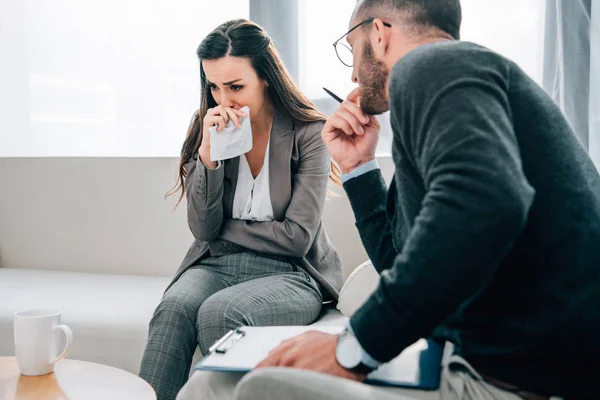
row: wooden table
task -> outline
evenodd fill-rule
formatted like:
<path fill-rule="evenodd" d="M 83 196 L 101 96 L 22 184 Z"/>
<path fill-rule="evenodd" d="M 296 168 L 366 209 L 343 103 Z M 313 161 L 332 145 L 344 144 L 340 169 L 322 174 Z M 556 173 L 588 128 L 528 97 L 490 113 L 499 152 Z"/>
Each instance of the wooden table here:
<path fill-rule="evenodd" d="M 114 367 L 88 362 L 66 359 L 60 361 L 56 364 L 54 373 L 41 376 L 24 376 L 20 374 L 15 357 L 0 357 L 0 400 L 77 400 L 81 399 L 92 400 L 98 399 L 107 400 L 155 400 L 156 396 L 150 385 L 145 381 L 131 373 Z"/>

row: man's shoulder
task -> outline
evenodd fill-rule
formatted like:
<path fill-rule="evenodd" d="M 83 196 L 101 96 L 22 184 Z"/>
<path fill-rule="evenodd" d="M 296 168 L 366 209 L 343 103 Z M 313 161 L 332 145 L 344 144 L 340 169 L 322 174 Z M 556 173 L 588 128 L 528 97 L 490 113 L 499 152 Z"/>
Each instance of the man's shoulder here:
<path fill-rule="evenodd" d="M 414 88 L 420 92 L 426 91 L 430 88 L 437 89 L 440 84 L 463 77 L 471 77 L 492 72 L 506 77 L 511 65 L 510 61 L 498 54 L 484 47 L 468 42 L 454 41 L 452 42 L 440 42 L 421 46 L 411 51 L 395 63 L 390 75 L 390 84 L 391 94 L 409 91 Z"/>

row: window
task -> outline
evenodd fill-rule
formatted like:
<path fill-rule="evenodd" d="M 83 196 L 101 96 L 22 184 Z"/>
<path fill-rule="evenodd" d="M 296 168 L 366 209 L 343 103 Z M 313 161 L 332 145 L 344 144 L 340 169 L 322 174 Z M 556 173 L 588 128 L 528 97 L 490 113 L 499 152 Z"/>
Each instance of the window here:
<path fill-rule="evenodd" d="M 545 12 L 545 0 L 462 0 L 463 20 L 461 32 L 462 40 L 472 41 L 485 46 L 515 61 L 538 83 L 542 83 L 543 31 Z M 330 0 L 326 2 L 317 0 L 304 0 L 299 4 L 300 26 L 300 87 L 318 106 L 325 113 L 330 114 L 338 106 L 322 90 L 323 85 L 343 97 L 355 87 L 351 80 L 351 69 L 340 63 L 335 54 L 332 43 L 349 29 L 349 20 L 355 5 L 355 1 L 341 0 Z M 389 116 L 384 114 L 380 119 L 382 126 L 382 133 L 378 150 L 379 155 L 389 154 L 391 147 L 391 130 L 389 126 Z"/>
<path fill-rule="evenodd" d="M 542 85 L 544 38 L 545 8 L 546 0 L 462 0 L 463 20 L 460 39 L 477 43 L 485 46 L 516 62 L 523 70 L 539 84 Z"/>
<path fill-rule="evenodd" d="M 298 70 L 300 88 L 327 114 L 331 114 L 338 105 L 322 91 L 323 85 L 343 97 L 352 90 L 351 70 L 340 63 L 331 44 L 347 30 L 355 0 L 300 0 L 271 7 L 263 0 L 231 0 L 221 3 L 191 0 L 149 2 L 142 0 L 52 0 L 0 0 L 0 157 L 81 156 L 174 157 L 178 155 L 192 114 L 199 106 L 199 72 L 195 51 L 202 38 L 223 21 L 235 18 L 249 18 L 251 9 L 272 18 L 278 12 L 276 20 L 298 14 L 298 44 L 282 29 L 272 29 L 272 33 L 285 32 L 275 39 L 286 62 Z M 463 0 L 463 39 L 480 43 L 514 60 L 537 81 L 541 83 L 543 47 L 544 0 Z M 380 117 L 382 128 L 379 155 L 389 153 L 391 137 L 388 116 Z M 286 56 L 290 47 L 295 50 L 298 57 Z M 262 24 L 270 31 L 268 17 Z"/>
<path fill-rule="evenodd" d="M 121 0 L 92 1 L 88 0 L 0 0 L 1 29 L 0 46 L 0 157 L 71 156 L 178 156 L 192 113 L 199 107 L 199 80 L 198 63 L 195 51 L 202 38 L 224 20 L 249 16 L 249 0 L 232 0 L 222 3 L 192 0 L 167 1 Z"/>

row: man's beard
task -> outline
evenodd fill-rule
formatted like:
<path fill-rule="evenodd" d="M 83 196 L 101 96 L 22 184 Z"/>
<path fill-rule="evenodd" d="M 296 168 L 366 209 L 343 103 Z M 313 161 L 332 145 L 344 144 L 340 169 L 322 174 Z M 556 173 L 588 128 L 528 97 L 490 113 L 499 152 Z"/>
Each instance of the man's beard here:
<path fill-rule="evenodd" d="M 388 97 L 386 91 L 386 86 L 389 74 L 388 70 L 382 62 L 375 59 L 370 43 L 366 42 L 364 48 L 362 58 L 362 62 L 359 68 L 358 74 L 361 91 L 360 98 L 360 107 L 366 114 L 373 115 L 379 115 L 389 110 L 389 106 Z"/>

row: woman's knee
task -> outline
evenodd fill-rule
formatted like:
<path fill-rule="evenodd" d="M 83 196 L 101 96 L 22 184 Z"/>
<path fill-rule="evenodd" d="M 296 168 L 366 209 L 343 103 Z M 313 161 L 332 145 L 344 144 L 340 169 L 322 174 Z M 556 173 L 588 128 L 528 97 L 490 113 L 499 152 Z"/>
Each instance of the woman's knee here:
<path fill-rule="evenodd" d="M 198 336 L 198 343 L 202 354 L 206 354 L 210 346 L 230 330 L 243 325 L 242 316 L 230 302 L 225 299 L 220 299 L 219 296 L 212 296 L 201 305 L 198 311 L 196 319 L 196 328 Z"/>
<path fill-rule="evenodd" d="M 195 321 L 197 311 L 200 305 L 196 298 L 185 293 L 167 292 L 161 300 L 154 313 L 151 324 L 161 321 L 167 321 L 172 324 L 183 319 L 189 321 Z"/>

